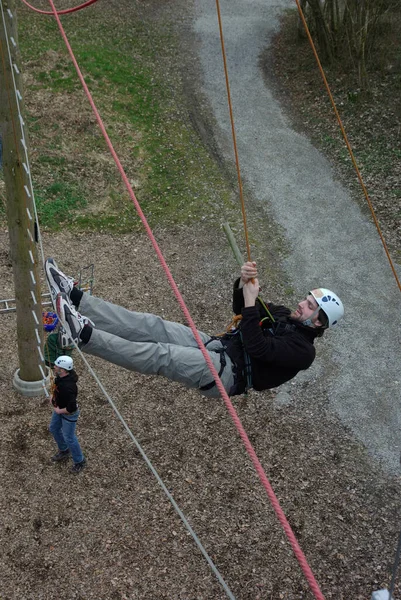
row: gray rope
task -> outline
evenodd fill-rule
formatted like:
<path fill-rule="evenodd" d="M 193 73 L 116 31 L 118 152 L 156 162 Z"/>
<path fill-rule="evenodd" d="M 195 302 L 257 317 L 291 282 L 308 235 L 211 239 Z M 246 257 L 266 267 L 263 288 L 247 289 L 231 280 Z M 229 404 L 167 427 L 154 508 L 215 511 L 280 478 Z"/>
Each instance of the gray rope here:
<path fill-rule="evenodd" d="M 235 600 L 235 597 L 226 583 L 195 532 L 192 528 L 184 514 L 176 502 L 143 449 L 127 424 L 96 374 L 88 362 L 81 350 L 75 342 L 73 342 L 75 347 L 78 351 L 87 368 L 119 419 L 144 460 L 146 464 L 154 476 L 186 528 L 190 534 L 216 577 L 230 600 Z"/>

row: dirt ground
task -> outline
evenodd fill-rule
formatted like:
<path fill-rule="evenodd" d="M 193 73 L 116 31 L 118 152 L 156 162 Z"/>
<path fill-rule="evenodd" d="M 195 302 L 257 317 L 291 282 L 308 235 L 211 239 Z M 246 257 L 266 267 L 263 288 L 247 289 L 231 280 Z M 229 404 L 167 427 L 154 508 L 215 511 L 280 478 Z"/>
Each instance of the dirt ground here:
<path fill-rule="evenodd" d="M 52 411 L 44 399 L 26 399 L 13 392 L 11 381 L 17 363 L 14 314 L 1 317 L 3 343 L 0 378 L 2 403 L 1 436 L 1 599 L 112 599 L 156 598 L 209 599 L 226 597 L 99 389 L 76 356 L 82 411 L 78 434 L 89 463 L 87 468 L 78 478 L 69 474 L 67 464 L 53 465 L 49 459 L 55 447 L 47 428 Z M 137 375 L 89 357 L 103 384 L 205 546 L 237 598 L 312 598 L 310 592 L 222 402 L 209 400 L 162 379 Z M 275 391 L 234 398 L 238 413 L 317 578 L 326 598 L 368 598 L 372 591 L 388 583 L 397 535 L 400 481 L 385 477 L 341 426 L 325 413 L 324 381 L 320 397 L 307 400 L 307 390 L 295 386 L 290 407 L 275 402 Z M 127 307 L 159 313 L 171 319 L 183 320 L 148 241 L 144 237 L 93 235 L 75 237 L 73 259 L 64 251 L 72 242 L 67 235 L 45 236 L 44 246 L 72 274 L 92 260 L 96 264 L 94 292 Z M 195 320 L 205 331 L 220 331 L 228 319 L 233 260 L 228 251 L 207 231 L 176 230 L 155 232 Z M 0 233 L 1 281 L 10 286 L 11 274 L 7 256 L 7 234 Z M 180 257 L 183 248 L 193 248 L 182 265 Z"/>
<path fill-rule="evenodd" d="M 175 598 L 185 600 L 213 600 L 226 596 L 109 405 L 77 355 L 81 412 L 78 434 L 89 463 L 86 470 L 76 478 L 68 473 L 69 464 L 54 465 L 49 460 L 55 448 L 47 428 L 52 412 L 46 400 L 23 398 L 14 392 L 11 382 L 17 363 L 14 314 L 1 316 L 0 383 L 1 399 L 0 442 L 2 460 L 0 466 L 0 600 L 119 600 Z M 88 358 L 116 405 L 188 519 L 237 599 L 311 599 L 312 595 L 225 408 L 221 400 L 205 400 L 198 393 L 159 378 L 140 376 L 92 357 Z M 326 598 L 368 600 L 373 590 L 388 586 L 398 535 L 401 487 L 399 478 L 388 477 L 340 423 L 326 410 L 326 397 L 323 379 L 314 398 L 308 394 L 308 383 L 294 385 L 289 405 L 279 402 L 275 391 L 234 398 L 233 402 Z M 65 271 L 75 275 L 81 266 L 95 263 L 95 294 L 132 309 L 153 312 L 182 322 L 181 313 L 145 235 L 70 234 L 44 235 L 45 254 L 54 256 Z M 221 332 L 230 317 L 230 292 L 237 265 L 217 231 L 198 223 L 195 228 L 160 228 L 154 231 L 196 323 L 204 331 Z M 2 298 L 13 296 L 7 232 L 0 231 L 0 277 Z M 324 340 L 317 341 L 317 353 L 324 353 Z M 273 296 L 279 296 L 280 288 L 272 289 Z"/>

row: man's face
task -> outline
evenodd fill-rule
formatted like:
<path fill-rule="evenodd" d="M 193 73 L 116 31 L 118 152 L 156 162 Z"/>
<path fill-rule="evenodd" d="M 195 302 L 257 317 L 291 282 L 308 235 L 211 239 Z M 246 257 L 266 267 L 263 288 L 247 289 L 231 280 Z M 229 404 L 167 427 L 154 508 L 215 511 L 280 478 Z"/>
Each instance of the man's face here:
<path fill-rule="evenodd" d="M 312 316 L 317 309 L 318 305 L 316 301 L 312 295 L 308 295 L 306 298 L 299 303 L 296 310 L 290 314 L 292 319 L 302 322 L 308 319 L 312 317 L 312 320 L 313 325 L 317 327 L 322 325 L 319 319 L 319 313 L 316 313 L 313 317 Z"/>
<path fill-rule="evenodd" d="M 62 377 L 66 375 L 68 373 L 64 369 L 55 365 L 54 368 L 54 372 L 56 376 Z"/>

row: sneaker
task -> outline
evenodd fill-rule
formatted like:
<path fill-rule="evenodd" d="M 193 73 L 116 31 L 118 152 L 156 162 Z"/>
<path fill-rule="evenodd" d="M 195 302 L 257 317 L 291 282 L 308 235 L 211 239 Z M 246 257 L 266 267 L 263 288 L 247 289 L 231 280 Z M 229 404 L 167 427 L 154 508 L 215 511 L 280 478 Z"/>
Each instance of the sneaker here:
<path fill-rule="evenodd" d="M 64 349 L 74 350 L 74 346 L 71 341 L 71 340 L 66 331 L 62 325 L 59 326 L 58 337 L 58 346 Z"/>
<path fill-rule="evenodd" d="M 85 468 L 86 464 L 86 459 L 85 458 L 81 461 L 82 462 L 76 463 L 70 468 L 71 473 L 77 474 L 79 473 Z"/>
<path fill-rule="evenodd" d="M 79 313 L 69 300 L 67 295 L 63 293 L 57 294 L 56 305 L 56 310 L 62 324 L 62 328 L 60 328 L 59 341 L 64 348 L 74 343 L 78 345 L 80 341 L 80 335 L 85 325 L 89 325 L 93 326 L 93 324 L 90 320 Z"/>
<path fill-rule="evenodd" d="M 58 293 L 64 293 L 69 297 L 72 290 L 74 286 L 74 279 L 65 275 L 58 267 L 56 263 L 53 258 L 50 258 L 45 261 L 45 271 L 47 280 L 50 288 L 51 296 L 54 308 L 56 308 L 56 303 Z"/>
<path fill-rule="evenodd" d="M 60 462 L 66 460 L 70 457 L 70 450 L 69 449 L 62 451 L 58 451 L 55 455 L 51 457 L 51 460 L 54 462 Z"/>

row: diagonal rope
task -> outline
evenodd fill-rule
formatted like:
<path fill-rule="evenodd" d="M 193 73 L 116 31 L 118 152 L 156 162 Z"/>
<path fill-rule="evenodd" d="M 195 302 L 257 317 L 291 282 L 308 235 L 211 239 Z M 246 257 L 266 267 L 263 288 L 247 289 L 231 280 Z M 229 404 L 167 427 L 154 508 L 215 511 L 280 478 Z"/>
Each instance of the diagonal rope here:
<path fill-rule="evenodd" d="M 379 222 L 376 216 L 375 211 L 364 182 L 359 168 L 347 135 L 338 110 L 323 68 L 303 12 L 299 2 L 299 0 L 295 0 L 300 16 L 315 58 L 325 86 L 342 134 L 349 153 L 358 178 L 370 210 L 381 241 L 389 263 L 399 289 L 401 292 L 401 283 L 398 276 L 392 259 L 385 240 L 381 230 Z"/>
<path fill-rule="evenodd" d="M 309 565 L 289 524 L 252 445 L 224 387 L 201 339 L 186 305 L 143 212 L 138 202 L 124 170 L 111 142 L 99 113 L 84 79 L 54 5 L 53 0 L 49 0 L 55 18 L 61 34 L 84 90 L 106 142 L 123 180 L 132 201 L 143 224 L 175 296 L 188 323 L 214 379 L 229 413 L 234 423 L 248 453 L 276 514 L 285 532 L 296 557 L 315 597 L 319 600 L 325 600 Z"/>
<path fill-rule="evenodd" d="M 298 11 L 321 75 L 336 117 L 358 178 L 370 210 L 381 241 L 396 282 L 401 292 L 401 284 L 392 259 L 380 227 L 376 214 L 365 185 L 355 157 L 343 124 L 334 99 L 323 68 L 302 9 L 300 5 L 299 0 L 295 0 L 297 5 Z M 396 577 L 400 560 L 401 552 L 401 531 L 400 533 L 393 568 L 388 599 L 392 600 Z"/>
<path fill-rule="evenodd" d="M 133 442 L 140 453 L 146 464 L 154 476 L 186 528 L 192 537 L 205 559 L 226 593 L 230 600 L 236 600 L 227 584 L 223 578 L 195 532 L 177 503 L 165 484 L 133 433 L 121 414 L 100 380 L 77 344 L 73 341 L 74 346 L 80 355 L 88 370 L 94 379 Z"/>

